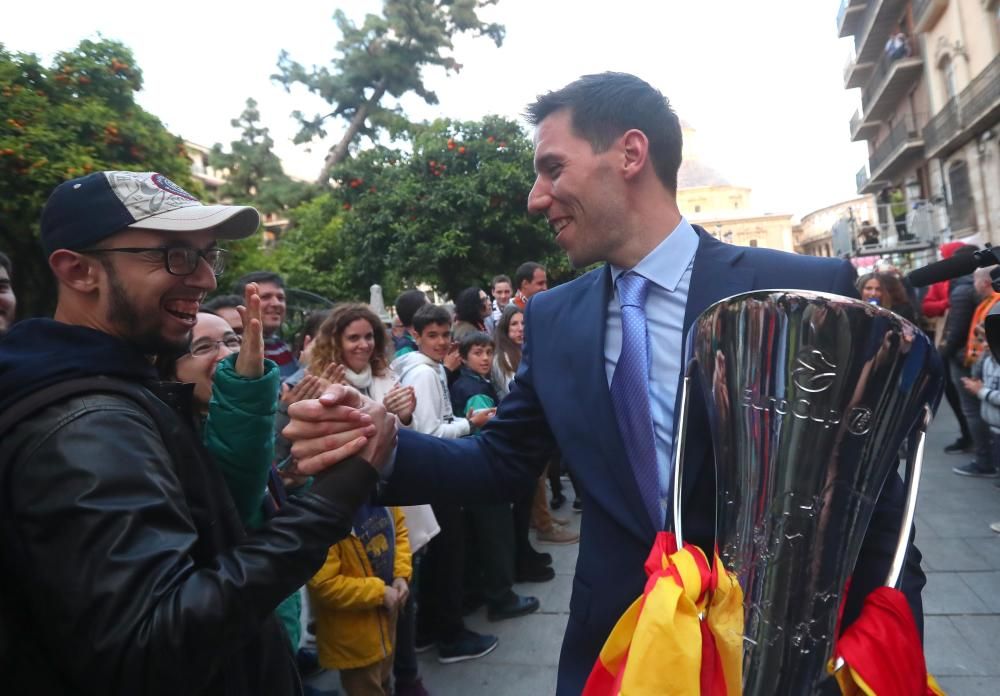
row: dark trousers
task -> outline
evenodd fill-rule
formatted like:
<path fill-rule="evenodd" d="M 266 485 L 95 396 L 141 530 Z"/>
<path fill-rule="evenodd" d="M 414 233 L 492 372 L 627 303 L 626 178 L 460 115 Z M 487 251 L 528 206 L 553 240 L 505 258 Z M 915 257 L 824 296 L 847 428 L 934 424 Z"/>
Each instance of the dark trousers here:
<path fill-rule="evenodd" d="M 561 480 L 562 467 L 561 458 L 557 454 L 549 463 L 547 469 L 547 474 L 553 498 L 563 494 L 563 486 Z"/>
<path fill-rule="evenodd" d="M 464 577 L 465 533 L 461 507 L 457 505 L 442 505 L 434 504 L 432 509 L 441 530 L 427 545 L 427 554 L 422 563 L 418 602 L 417 632 L 421 637 L 443 642 L 452 642 L 463 631 L 462 608 Z"/>
<path fill-rule="evenodd" d="M 470 534 L 475 544 L 467 546 L 467 588 L 473 594 L 478 593 L 489 603 L 498 603 L 508 598 L 515 579 L 515 549 L 513 516 L 510 503 L 495 504 L 478 504 L 466 506 L 465 512 Z"/>
<path fill-rule="evenodd" d="M 410 583 L 410 593 L 406 603 L 399 614 L 396 629 L 396 643 L 394 657 L 393 672 L 397 685 L 406 685 L 413 684 L 419 676 L 416 648 L 416 618 L 418 609 L 416 597 L 420 587 L 420 566 L 427 548 L 422 548 L 412 556 L 412 575 Z"/>
<path fill-rule="evenodd" d="M 537 551 L 531 546 L 529 538 L 530 523 L 534 497 L 535 493 L 533 489 L 525 495 L 514 502 L 512 507 L 514 552 L 516 564 L 520 567 L 532 562 Z"/>
<path fill-rule="evenodd" d="M 981 468 L 993 468 L 990 444 L 990 429 L 980 416 L 980 403 L 977 397 L 969 392 L 961 386 L 961 378 L 970 376 L 970 370 L 951 361 L 949 367 L 951 374 L 952 380 L 958 390 L 961 407 L 970 431 L 975 453 L 975 462 Z"/>
<path fill-rule="evenodd" d="M 951 377 L 950 361 L 945 358 L 945 364 L 947 368 L 944 371 L 944 394 L 947 401 L 954 413 L 958 422 L 962 439 L 968 442 L 972 442 L 972 437 L 969 426 L 964 415 L 961 404 L 959 393 L 959 387 Z"/>

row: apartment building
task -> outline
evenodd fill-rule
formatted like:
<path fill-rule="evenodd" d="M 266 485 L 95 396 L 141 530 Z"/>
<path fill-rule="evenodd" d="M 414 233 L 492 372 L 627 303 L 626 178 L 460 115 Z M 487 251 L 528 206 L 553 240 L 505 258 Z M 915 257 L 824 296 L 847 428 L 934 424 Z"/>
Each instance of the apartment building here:
<path fill-rule="evenodd" d="M 838 35 L 854 39 L 844 75 L 846 89 L 860 89 L 861 105 L 850 121 L 851 140 L 869 142 L 869 159 L 856 175 L 857 193 L 876 195 L 879 238 L 884 251 L 900 254 L 930 248 L 945 240 L 960 238 L 973 242 L 995 242 L 1000 236 L 1000 129 L 1000 0 L 843 0 L 837 18 Z"/>
<path fill-rule="evenodd" d="M 789 213 L 776 213 L 753 208 L 752 188 L 734 184 L 706 161 L 702 154 L 697 130 L 683 121 L 684 155 L 678 174 L 677 204 L 680 210 L 691 223 L 700 225 L 711 234 L 722 241 L 742 246 L 762 247 L 793 252 L 793 215 Z"/>

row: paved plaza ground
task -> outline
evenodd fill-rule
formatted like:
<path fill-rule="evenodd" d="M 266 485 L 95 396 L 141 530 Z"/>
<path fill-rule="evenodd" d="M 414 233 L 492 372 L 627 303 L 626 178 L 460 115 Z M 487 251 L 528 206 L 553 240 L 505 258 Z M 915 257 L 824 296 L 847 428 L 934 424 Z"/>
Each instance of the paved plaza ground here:
<path fill-rule="evenodd" d="M 917 544 L 923 553 L 928 582 L 924 595 L 926 634 L 925 641 L 928 666 L 949 696 L 997 696 L 1000 692 L 1000 536 L 990 531 L 989 524 L 1000 519 L 1000 491 L 991 480 L 957 477 L 950 468 L 967 460 L 962 456 L 942 454 L 943 447 L 954 439 L 957 428 L 950 410 L 944 405 L 931 428 L 917 514 Z M 553 554 L 556 579 L 548 583 L 517 585 L 518 592 L 539 596 L 542 611 L 531 616 L 497 623 L 487 622 L 483 609 L 467 619 L 471 629 L 494 633 L 500 637 L 499 647 L 484 659 L 452 665 L 439 665 L 433 651 L 420 656 L 424 682 L 433 696 L 547 696 L 554 693 L 558 655 L 567 618 L 577 546 L 537 546 Z M 564 509 L 559 514 L 573 518 L 571 524 L 578 530 L 580 517 Z"/>

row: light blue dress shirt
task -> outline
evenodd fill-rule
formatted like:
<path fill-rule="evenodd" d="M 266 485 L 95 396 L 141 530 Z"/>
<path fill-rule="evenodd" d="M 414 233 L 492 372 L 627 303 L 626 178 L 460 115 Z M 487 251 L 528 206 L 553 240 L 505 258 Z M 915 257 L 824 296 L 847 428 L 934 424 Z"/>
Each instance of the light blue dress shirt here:
<path fill-rule="evenodd" d="M 673 433 L 675 403 L 683 359 L 683 324 L 693 264 L 699 241 L 697 233 L 683 217 L 676 228 L 655 248 L 632 269 L 611 266 L 612 289 L 607 312 L 604 353 L 607 379 L 610 386 L 622 347 L 621 312 L 615 283 L 620 275 L 630 270 L 651 281 L 645 307 L 649 345 L 650 370 L 649 395 L 655 436 L 661 503 L 665 515 L 669 508 L 668 495 L 671 486 Z"/>

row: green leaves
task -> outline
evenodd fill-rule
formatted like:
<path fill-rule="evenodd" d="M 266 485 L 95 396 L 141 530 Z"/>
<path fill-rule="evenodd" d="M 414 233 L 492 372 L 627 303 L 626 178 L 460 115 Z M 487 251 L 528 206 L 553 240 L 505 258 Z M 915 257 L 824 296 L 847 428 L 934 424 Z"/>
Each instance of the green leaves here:
<path fill-rule="evenodd" d="M 504 36 L 504 26 L 482 22 L 477 14 L 482 7 L 495 4 L 497 0 L 383 0 L 383 16 L 368 14 L 360 26 L 353 22 L 339 9 L 333 15 L 341 35 L 330 69 L 318 66 L 308 70 L 283 51 L 278 58 L 278 73 L 272 77 L 288 89 L 295 83 L 304 85 L 331 105 L 330 113 L 307 116 L 299 112 L 292 113 L 301 126 L 294 142 L 301 143 L 326 135 L 326 122 L 333 117 L 347 121 L 347 130 L 339 143 L 332 149 L 318 183 L 328 183 L 330 171 L 346 158 L 351 144 L 355 144 L 361 135 L 375 140 L 380 130 L 391 127 L 398 112 L 381 104 L 386 93 L 397 99 L 412 91 L 430 105 L 438 102 L 436 94 L 425 86 L 422 71 L 427 66 L 441 66 L 447 71 L 458 71 L 461 66 L 451 53 L 453 36 L 457 33 L 468 32 L 489 37 L 500 47 Z"/>
<path fill-rule="evenodd" d="M 341 201 L 326 210 L 341 217 L 337 245 L 340 256 L 338 286 L 355 297 L 365 297 L 370 284 L 381 283 L 389 296 L 403 287 L 424 282 L 453 296 L 469 285 L 485 285 L 495 273 L 511 273 L 523 260 L 549 261 L 562 256 L 546 223 L 526 213 L 527 194 L 534 180 L 530 142 L 516 123 L 493 115 L 480 121 L 460 122 L 443 120 L 411 127 L 408 146 L 397 149 L 379 146 L 363 151 L 334 170 L 335 191 L 331 199 Z"/>
<path fill-rule="evenodd" d="M 169 133 L 160 121 L 135 103 L 135 93 L 142 87 L 142 75 L 130 50 L 119 42 L 104 39 L 82 41 L 75 50 L 58 53 L 51 67 L 44 66 L 34 54 L 8 52 L 0 44 L 0 191 L 0 247 L 16 261 L 15 280 L 22 315 L 45 313 L 55 305 L 55 286 L 37 240 L 39 214 L 48 195 L 56 185 L 70 178 L 105 169 L 157 170 L 197 195 L 200 188 L 190 175 L 190 166 L 180 139 Z"/>

